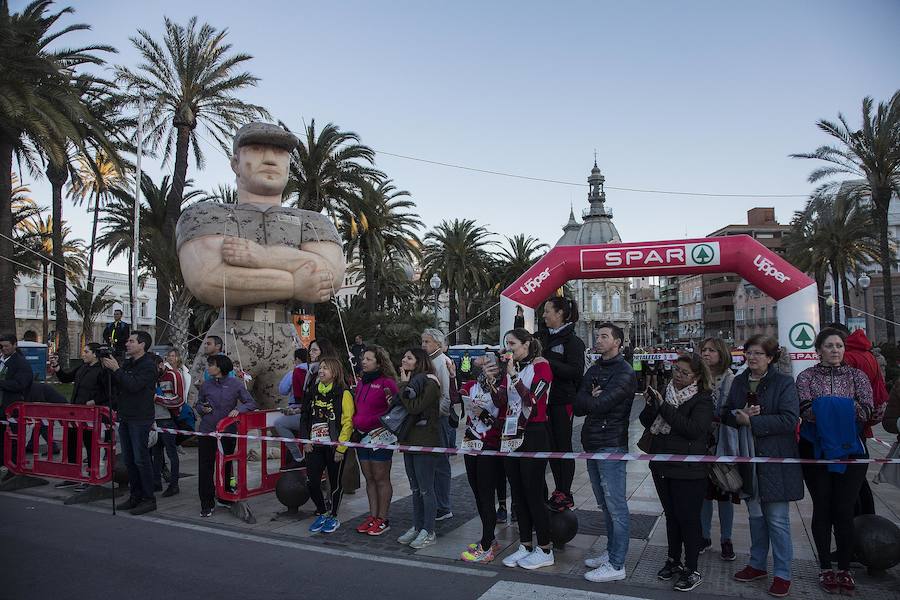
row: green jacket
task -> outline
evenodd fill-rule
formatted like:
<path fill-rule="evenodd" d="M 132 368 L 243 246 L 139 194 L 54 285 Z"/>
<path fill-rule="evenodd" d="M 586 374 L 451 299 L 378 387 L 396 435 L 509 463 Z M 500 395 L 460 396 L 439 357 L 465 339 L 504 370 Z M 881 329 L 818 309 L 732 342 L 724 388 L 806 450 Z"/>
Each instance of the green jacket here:
<path fill-rule="evenodd" d="M 439 422 L 439 413 L 441 393 L 440 386 L 434 378 L 429 376 L 425 381 L 423 394 L 415 395 L 409 382 L 403 382 L 399 384 L 399 398 L 411 415 L 419 416 L 416 422 L 411 426 L 405 439 L 398 440 L 399 444 L 436 447 L 440 445 Z"/>

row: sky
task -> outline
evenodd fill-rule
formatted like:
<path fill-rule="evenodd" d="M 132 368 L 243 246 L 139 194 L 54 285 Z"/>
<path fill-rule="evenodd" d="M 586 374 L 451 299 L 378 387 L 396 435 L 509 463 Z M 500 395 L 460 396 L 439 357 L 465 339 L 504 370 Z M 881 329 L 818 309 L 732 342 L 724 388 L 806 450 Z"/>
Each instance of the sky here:
<path fill-rule="evenodd" d="M 777 219 L 786 224 L 815 186 L 806 181 L 816 162 L 789 158 L 789 153 L 808 152 L 830 140 L 814 126 L 817 120 L 845 114 L 851 124 L 859 124 L 862 98 L 886 101 L 900 86 L 900 1 L 884 0 L 729 3 L 716 1 L 572 2 L 323 2 L 122 1 L 86 0 L 71 3 L 77 12 L 60 23 L 88 23 L 93 30 L 64 36 L 68 46 L 95 41 L 116 47 L 111 63 L 135 67 L 139 59 L 129 39 L 140 28 L 161 40 L 164 16 L 183 24 L 192 16 L 224 29 L 234 50 L 254 56 L 245 67 L 262 80 L 239 97 L 263 106 L 297 132 L 313 119 L 358 133 L 364 143 L 379 151 L 475 168 L 578 184 L 547 183 L 473 172 L 379 154 L 375 165 L 411 196 L 427 229 L 445 219 L 472 218 L 501 237 L 524 233 L 551 245 L 560 237 L 572 204 L 577 215 L 588 206 L 586 180 L 596 155 L 607 185 L 607 203 L 623 241 L 643 241 L 703 236 L 727 224 L 746 222 L 746 211 L 755 206 L 775 206 Z M 196 187 L 207 190 L 234 180 L 225 154 L 205 141 L 206 169 L 188 168 Z M 66 202 L 65 216 L 78 238 L 90 239 L 90 215 Z M 50 205 L 50 185 L 26 174 L 25 179 L 38 203 Z M 145 156 L 144 167 L 155 180 L 171 172 L 173 166 Z M 696 194 L 774 194 L 781 198 L 707 197 Z M 615 187 L 686 192 L 690 195 L 652 194 L 619 190 Z M 125 272 L 125 260 L 117 260 L 110 269 Z M 19 11 L 27 2 L 12 0 L 11 10 Z"/>

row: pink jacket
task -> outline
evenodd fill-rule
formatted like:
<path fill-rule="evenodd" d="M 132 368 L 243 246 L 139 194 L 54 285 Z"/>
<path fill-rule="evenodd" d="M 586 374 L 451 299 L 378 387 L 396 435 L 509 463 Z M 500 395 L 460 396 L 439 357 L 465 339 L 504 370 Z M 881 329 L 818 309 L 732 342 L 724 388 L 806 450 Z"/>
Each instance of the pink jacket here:
<path fill-rule="evenodd" d="M 360 381 L 356 389 L 355 398 L 356 407 L 353 419 L 353 425 L 355 429 L 363 433 L 367 433 L 381 426 L 380 417 L 384 415 L 388 410 L 391 398 L 399 392 L 396 382 L 391 378 L 382 376 L 370 382 Z"/>

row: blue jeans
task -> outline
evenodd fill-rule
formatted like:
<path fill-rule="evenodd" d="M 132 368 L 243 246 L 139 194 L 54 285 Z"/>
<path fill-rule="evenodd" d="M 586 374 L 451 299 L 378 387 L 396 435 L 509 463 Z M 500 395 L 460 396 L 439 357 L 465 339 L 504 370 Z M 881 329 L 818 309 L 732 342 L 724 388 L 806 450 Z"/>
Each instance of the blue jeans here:
<path fill-rule="evenodd" d="M 616 569 L 623 569 L 628 549 L 630 528 L 629 513 L 626 496 L 626 461 L 611 461 L 587 460 L 587 469 L 598 505 L 604 512 L 605 522 L 608 539 L 607 546 L 610 563 Z M 614 453 L 626 453 L 628 448 L 622 447 L 594 449 L 593 452 Z"/>
<path fill-rule="evenodd" d="M 437 509 L 442 512 L 451 512 L 450 491 L 450 482 L 451 476 L 450 455 L 435 455 L 437 460 L 435 481 L 434 486 Z M 439 423 L 439 430 L 441 443 L 441 447 L 456 448 L 456 430 L 450 427 L 449 422 L 449 417 L 441 415 Z"/>
<path fill-rule="evenodd" d="M 294 438 L 299 437 L 301 417 L 301 414 L 295 415 L 283 415 L 277 418 L 273 424 L 273 428 L 279 437 L 288 438 Z M 302 454 L 297 443 L 293 442 L 285 442 L 285 446 L 291 455 L 294 461 L 299 462 L 302 460 Z"/>
<path fill-rule="evenodd" d="M 791 577 L 792 547 L 790 524 L 790 502 L 759 502 L 748 500 L 747 504 L 750 515 L 749 521 L 751 537 L 750 566 L 756 569 L 765 571 L 767 566 L 767 560 L 770 544 L 772 549 L 774 568 L 774 576 L 790 581 Z"/>
<path fill-rule="evenodd" d="M 168 455 L 170 466 L 170 480 L 169 484 L 174 487 L 178 487 L 180 461 L 177 450 L 176 439 L 176 434 L 166 433 L 158 433 L 158 441 L 152 450 L 153 474 L 154 484 L 158 486 L 162 486 L 162 470 L 164 459 L 164 454 Z M 174 419 L 159 419 L 155 421 L 158 427 L 177 429 Z"/>
<path fill-rule="evenodd" d="M 731 540 L 732 536 L 734 513 L 734 504 L 730 501 L 717 501 L 720 527 L 720 543 Z M 713 506 L 714 501 L 705 499 L 702 506 L 701 513 L 701 519 L 702 537 L 705 539 L 711 539 L 711 530 Z"/>
<path fill-rule="evenodd" d="M 153 471 L 150 451 L 148 447 L 150 430 L 154 421 L 153 419 L 142 419 L 138 420 L 119 420 L 119 435 L 122 452 L 121 456 L 124 460 L 128 471 L 130 492 L 131 496 L 138 499 L 154 499 Z"/>
<path fill-rule="evenodd" d="M 436 505 L 435 496 L 435 480 L 436 468 L 442 455 L 404 453 L 404 464 L 407 476 L 409 480 L 413 502 L 413 527 L 419 531 L 424 529 L 429 532 L 434 532 L 435 528 Z"/>

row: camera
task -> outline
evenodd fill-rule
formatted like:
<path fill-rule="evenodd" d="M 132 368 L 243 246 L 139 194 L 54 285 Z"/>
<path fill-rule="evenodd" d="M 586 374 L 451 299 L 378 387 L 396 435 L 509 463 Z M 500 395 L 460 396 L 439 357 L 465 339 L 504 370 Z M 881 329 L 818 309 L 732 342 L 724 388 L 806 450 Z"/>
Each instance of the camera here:
<path fill-rule="evenodd" d="M 94 352 L 98 359 L 109 358 L 113 357 L 112 351 L 110 347 L 106 345 L 98 346 Z"/>

